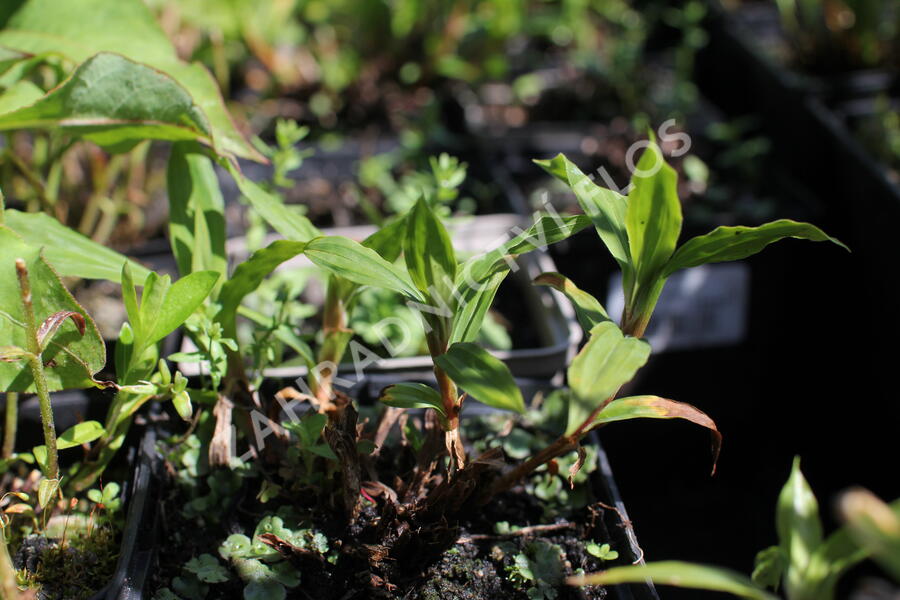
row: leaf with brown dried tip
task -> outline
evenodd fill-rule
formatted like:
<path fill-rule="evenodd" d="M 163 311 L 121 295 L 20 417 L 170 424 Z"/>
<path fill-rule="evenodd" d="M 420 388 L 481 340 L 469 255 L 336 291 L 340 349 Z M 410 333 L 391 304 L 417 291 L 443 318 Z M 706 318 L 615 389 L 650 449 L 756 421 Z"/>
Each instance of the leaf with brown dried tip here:
<path fill-rule="evenodd" d="M 84 318 L 80 313 L 73 311 L 59 311 L 49 316 L 43 321 L 38 330 L 38 340 L 41 350 L 45 350 L 50 341 L 65 320 L 70 318 L 75 324 L 80 335 L 84 336 L 86 324 Z"/>
<path fill-rule="evenodd" d="M 716 467 L 722 444 L 722 436 L 713 420 L 699 409 L 689 404 L 650 395 L 623 398 L 612 401 L 597 415 L 594 421 L 595 426 L 617 421 L 621 421 L 639 418 L 668 419 L 683 419 L 711 430 L 713 441 L 713 463 L 712 474 L 715 474 Z"/>

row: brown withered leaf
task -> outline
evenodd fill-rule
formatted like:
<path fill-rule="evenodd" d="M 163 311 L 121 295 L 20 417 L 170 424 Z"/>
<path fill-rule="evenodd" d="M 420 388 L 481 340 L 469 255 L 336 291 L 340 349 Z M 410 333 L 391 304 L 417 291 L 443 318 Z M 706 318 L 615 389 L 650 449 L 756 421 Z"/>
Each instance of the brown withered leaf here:
<path fill-rule="evenodd" d="M 586 451 L 579 443 L 576 448 L 577 452 L 577 460 L 570 468 L 568 474 L 568 481 L 570 489 L 574 489 L 574 478 L 583 466 L 586 458 Z"/>
<path fill-rule="evenodd" d="M 358 432 L 357 427 L 358 413 L 349 402 L 343 409 L 330 415 L 329 421 L 323 431 L 323 436 L 337 457 L 341 468 L 341 476 L 342 482 L 341 499 L 345 513 L 349 521 L 355 520 L 360 510 L 361 470 L 359 454 L 357 448 Z"/>

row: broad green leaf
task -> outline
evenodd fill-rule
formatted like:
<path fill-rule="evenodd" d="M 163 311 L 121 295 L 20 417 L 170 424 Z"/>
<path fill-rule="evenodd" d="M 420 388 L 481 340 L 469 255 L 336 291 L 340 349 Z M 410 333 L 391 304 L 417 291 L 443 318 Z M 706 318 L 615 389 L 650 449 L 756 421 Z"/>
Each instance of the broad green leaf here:
<path fill-rule="evenodd" d="M 423 297 L 406 273 L 384 259 L 374 251 L 350 239 L 338 236 L 324 236 L 315 238 L 307 243 L 304 253 L 313 263 L 333 274 L 358 284 L 388 289 L 402 294 L 411 300 L 422 301 Z"/>
<path fill-rule="evenodd" d="M 57 438 L 57 446 L 59 450 L 75 447 L 95 440 L 105 433 L 103 427 L 98 421 L 86 421 L 77 424 L 67 430 Z"/>
<path fill-rule="evenodd" d="M 596 408 L 616 394 L 621 386 L 632 379 L 634 375 L 646 362 L 650 353 L 650 346 L 643 340 L 624 336 L 619 328 L 612 322 L 606 321 L 595 326 L 590 332 L 589 340 L 572 361 L 567 371 L 569 388 L 573 391 L 569 408 L 569 417 L 566 434 L 570 435 L 578 429 Z"/>
<path fill-rule="evenodd" d="M 0 115 L 10 112 L 33 103 L 42 97 L 45 93 L 39 87 L 29 80 L 20 80 L 4 91 L 0 96 Z"/>
<path fill-rule="evenodd" d="M 681 206 L 677 192 L 677 173 L 665 162 L 661 150 L 652 140 L 639 160 L 631 180 L 632 188 L 629 193 L 625 219 L 631 258 L 634 267 L 637 284 L 641 287 L 650 287 L 662 274 L 663 268 L 675 250 L 681 230 L 682 221 Z"/>
<path fill-rule="evenodd" d="M 52 391 L 93 386 L 92 376 L 105 365 L 105 345 L 92 319 L 64 287 L 58 276 L 43 258 L 39 248 L 26 243 L 8 227 L 0 226 L 0 346 L 28 347 L 24 322 L 24 316 L 15 264 L 16 258 L 23 258 L 28 269 L 34 312 L 38 324 L 51 315 L 65 311 L 76 312 L 85 319 L 85 334 L 81 335 L 76 324 L 70 318 L 63 322 L 42 355 L 48 387 Z M 18 392 L 34 391 L 30 367 L 26 361 L 0 362 L 0 390 Z"/>
<path fill-rule="evenodd" d="M 273 242 L 268 246 L 253 253 L 250 258 L 237 266 L 229 280 L 222 286 L 219 296 L 221 308 L 216 318 L 223 326 L 225 337 L 234 337 L 236 316 L 238 308 L 246 295 L 254 291 L 269 274 L 282 263 L 294 257 L 303 252 L 307 245 L 305 242 L 278 240 Z"/>
<path fill-rule="evenodd" d="M 566 295 L 572 301 L 579 322 L 585 331 L 590 331 L 599 323 L 610 320 L 605 308 L 595 297 L 577 287 L 570 279 L 559 273 L 550 272 L 541 274 L 534 281 L 534 285 L 544 285 L 549 286 Z"/>
<path fill-rule="evenodd" d="M 221 275 L 214 271 L 198 271 L 181 278 L 169 287 L 160 308 L 161 312 L 156 320 L 154 327 L 149 332 L 148 344 L 152 344 L 162 339 L 181 325 L 205 300 Z"/>
<path fill-rule="evenodd" d="M 768 244 L 787 238 L 804 239 L 814 241 L 829 241 L 847 249 L 845 245 L 811 224 L 782 219 L 756 227 L 735 226 L 731 227 L 720 226 L 707 234 L 690 239 L 679 248 L 665 267 L 664 277 L 679 270 L 709 263 L 739 260 L 760 252 Z"/>
<path fill-rule="evenodd" d="M 858 545 L 896 579 L 900 582 L 900 499 L 888 505 L 866 489 L 857 488 L 844 493 L 839 500 L 839 512 L 847 524 L 846 528 L 849 534 Z"/>
<path fill-rule="evenodd" d="M 533 161 L 552 175 L 566 184 L 571 188 L 583 210 L 593 223 L 601 239 L 624 273 L 630 269 L 632 262 L 626 226 L 626 198 L 616 192 L 597 185 L 562 153 L 550 160 Z"/>
<path fill-rule="evenodd" d="M 124 147 L 144 139 L 179 140 L 200 140 L 211 144 L 209 128 L 205 118 L 187 91 L 170 77 L 153 68 L 112 53 L 100 53 L 81 64 L 67 79 L 36 102 L 0 116 L 0 130 L 44 128 L 60 128 L 71 134 L 80 135 L 103 146 Z"/>
<path fill-rule="evenodd" d="M 279 197 L 263 189 L 255 183 L 243 176 L 234 164 L 228 160 L 222 159 L 218 162 L 231 174 L 241 193 L 249 202 L 257 213 L 277 232 L 289 240 L 299 242 L 306 242 L 321 234 L 306 217 L 288 209 Z"/>
<path fill-rule="evenodd" d="M 180 142 L 172 146 L 167 169 L 167 181 L 169 201 L 169 227 L 170 241 L 180 274 L 184 276 L 194 271 L 213 270 L 225 276 L 227 268 L 227 258 L 225 254 L 225 230 L 224 203 L 212 161 L 191 143 Z"/>
<path fill-rule="evenodd" d="M 499 287 L 510 271 L 505 266 L 497 273 L 477 284 L 464 287 L 459 298 L 457 310 L 454 312 L 451 332 L 449 340 L 451 344 L 458 342 L 472 342 L 476 340 L 480 331 L 485 318 L 493 302 Z"/>
<path fill-rule="evenodd" d="M 800 471 L 800 457 L 795 457 L 790 476 L 777 499 L 776 524 L 780 545 L 788 557 L 788 566 L 786 574 L 786 586 L 788 595 L 792 596 L 804 586 L 805 572 L 815 551 L 819 548 L 823 540 L 822 525 L 819 517 L 818 504 L 812 490 Z"/>
<path fill-rule="evenodd" d="M 393 263 L 399 257 L 403 250 L 403 245 L 407 228 L 406 219 L 405 215 L 395 219 L 388 224 L 383 226 L 363 241 L 362 245 L 375 251 L 383 258 L 387 261 Z"/>
<path fill-rule="evenodd" d="M 655 396 L 646 395 L 629 397 L 613 400 L 596 416 L 594 423 L 598 425 L 613 422 L 641 418 L 664 419 L 683 419 L 708 429 L 712 432 L 713 438 L 714 472 L 721 445 L 722 437 L 716 426 L 715 422 L 707 415 L 692 405 Z"/>
<path fill-rule="evenodd" d="M 521 231 L 511 239 L 494 249 L 481 255 L 469 259 L 458 271 L 456 282 L 457 289 L 464 286 L 480 282 L 496 273 L 498 266 L 519 255 L 563 241 L 590 225 L 590 219 L 584 215 L 568 216 L 562 217 L 558 215 L 550 216 L 544 215 L 525 231 Z"/>
<path fill-rule="evenodd" d="M 434 389 L 426 385 L 418 383 L 399 383 L 387 387 L 382 390 L 379 400 L 389 406 L 408 409 L 415 408 L 431 408 L 437 411 L 441 416 L 446 416 L 440 394 Z"/>
<path fill-rule="evenodd" d="M 187 64 L 178 58 L 174 48 L 146 5 L 139 0 L 71 0 L 61 3 L 54 0 L 27 0 L 12 16 L 0 34 L 0 46 L 31 54 L 53 53 L 64 57 L 75 63 L 83 63 L 100 52 L 115 53 L 154 68 L 169 76 L 190 94 L 198 114 L 202 114 L 212 138 L 212 143 L 217 152 L 260 160 L 264 160 L 234 127 L 215 82 L 207 70 L 200 63 Z M 119 85 L 116 96 L 124 102 L 127 88 Z M 148 93 L 138 93 L 149 104 L 159 103 Z"/>
<path fill-rule="evenodd" d="M 599 573 L 573 577 L 566 581 L 571 585 L 614 585 L 624 583 L 643 583 L 650 578 L 656 584 L 723 592 L 751 600 L 778 600 L 777 597 L 756 586 L 747 577 L 726 569 L 675 561 L 662 561 L 643 565 L 616 567 Z"/>
<path fill-rule="evenodd" d="M 476 344 L 467 342 L 459 342 L 451 345 L 447 352 L 434 358 L 435 364 L 447 373 L 450 378 L 476 400 L 494 408 L 524 413 L 524 399 L 507 366 L 501 361 Z"/>
<path fill-rule="evenodd" d="M 424 198 L 420 198 L 415 205 L 406 219 L 407 227 L 404 243 L 404 257 L 409 275 L 418 289 L 429 296 L 437 294 L 443 297 L 454 281 L 457 267 L 455 255 L 449 235 Z"/>
<path fill-rule="evenodd" d="M 61 276 L 81 277 L 87 279 L 103 279 L 120 283 L 121 265 L 127 261 L 134 277 L 141 281 L 147 276 L 149 270 L 121 254 L 102 245 L 63 225 L 56 219 L 44 213 L 25 213 L 8 208 L 4 213 L 7 226 L 18 234 L 29 245 L 44 248 L 44 257 Z"/>

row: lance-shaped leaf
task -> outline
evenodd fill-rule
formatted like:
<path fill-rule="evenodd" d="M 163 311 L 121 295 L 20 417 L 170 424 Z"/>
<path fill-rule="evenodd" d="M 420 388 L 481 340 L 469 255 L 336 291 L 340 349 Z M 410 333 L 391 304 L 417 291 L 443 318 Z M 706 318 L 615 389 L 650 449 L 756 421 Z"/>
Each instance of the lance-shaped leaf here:
<path fill-rule="evenodd" d="M 424 299 L 407 274 L 381 257 L 375 251 L 347 238 L 336 236 L 323 236 L 315 238 L 308 243 L 304 251 L 305 255 L 315 264 L 333 274 L 358 284 L 383 288 L 398 292 L 410 299 L 420 301 Z"/>
<path fill-rule="evenodd" d="M 104 146 L 124 147 L 144 139 L 157 139 L 173 141 L 198 139 L 212 145 L 210 129 L 204 115 L 196 105 L 188 92 L 169 76 L 153 68 L 130 60 L 118 54 L 100 53 L 81 64 L 67 80 L 34 103 L 0 116 L 0 130 L 43 128 L 60 128 L 72 134 L 82 136 Z"/>
<path fill-rule="evenodd" d="M 585 331 L 590 331 L 598 324 L 610 319 L 604 307 L 595 297 L 579 288 L 569 279 L 560 273 L 548 272 L 540 275 L 534 280 L 534 284 L 549 286 L 564 294 L 572 301 L 579 322 Z"/>
<path fill-rule="evenodd" d="M 630 269 L 632 264 L 626 226 L 626 215 L 627 201 L 621 194 L 597 185 L 562 153 L 550 160 L 535 160 L 534 162 L 543 168 L 549 173 L 566 184 L 571 188 L 584 212 L 590 217 L 601 239 L 624 273 Z"/>
<path fill-rule="evenodd" d="M 486 315 L 492 304 L 500 285 L 509 273 L 509 269 L 504 266 L 496 273 L 479 283 L 464 287 L 458 301 L 458 306 L 453 316 L 451 332 L 449 340 L 451 344 L 458 342 L 472 342 L 476 340 L 480 331 Z"/>
<path fill-rule="evenodd" d="M 569 216 L 545 215 L 540 218 L 529 228 L 518 233 L 511 239 L 490 251 L 470 259 L 459 269 L 456 279 L 457 289 L 463 286 L 480 282 L 494 274 L 501 263 L 507 263 L 516 256 L 563 241 L 590 225 L 590 219 L 584 215 Z"/>
<path fill-rule="evenodd" d="M 442 416 L 446 416 L 439 392 L 429 386 L 418 383 L 400 383 L 385 387 L 382 391 L 379 400 L 389 406 L 406 409 L 419 408 L 431 408 L 435 410 Z"/>
<path fill-rule="evenodd" d="M 448 233 L 425 199 L 420 197 L 406 219 L 407 229 L 404 241 L 404 257 L 409 275 L 418 289 L 425 294 L 445 294 L 454 281 L 457 267 L 455 253 Z"/>
<path fill-rule="evenodd" d="M 709 263 L 739 260 L 760 252 L 768 244 L 787 238 L 804 239 L 814 241 L 829 241 L 847 249 L 845 245 L 811 224 L 782 219 L 756 227 L 737 226 L 731 227 L 720 226 L 707 234 L 690 239 L 677 250 L 665 267 L 664 277 L 682 269 Z"/>
<path fill-rule="evenodd" d="M 890 505 L 885 503 L 869 491 L 862 489 L 854 489 L 842 494 L 839 503 L 839 512 L 846 522 L 849 533 L 855 541 L 897 580 L 900 581 L 900 501 L 895 501 Z"/>
<path fill-rule="evenodd" d="M 282 240 L 276 240 L 263 249 L 258 250 L 251 255 L 249 259 L 239 264 L 235 269 L 230 279 L 222 286 L 219 296 L 221 308 L 216 318 L 223 326 L 226 337 L 234 337 L 237 310 L 246 295 L 254 291 L 269 274 L 281 264 L 303 252 L 306 247 L 306 243 L 302 242 Z"/>
<path fill-rule="evenodd" d="M 722 437 L 716 426 L 715 422 L 707 415 L 692 405 L 655 396 L 644 395 L 623 398 L 611 401 L 595 418 L 594 424 L 598 425 L 613 422 L 640 418 L 663 419 L 683 419 L 711 430 L 713 438 L 713 474 L 721 447 Z"/>
<path fill-rule="evenodd" d="M 58 276 L 42 256 L 39 248 L 25 243 L 17 234 L 7 227 L 0 225 L 0 347 L 28 348 L 25 321 L 15 265 L 17 257 L 24 260 L 29 273 L 35 317 L 41 321 L 54 314 L 75 312 L 84 320 L 85 326 L 83 335 L 77 321 L 69 318 L 58 324 L 58 328 L 42 354 L 42 359 L 48 366 L 44 371 L 50 391 L 93 386 L 93 376 L 105 365 L 105 346 L 94 322 L 63 285 Z M 33 378 L 26 361 L 0 362 L 0 390 L 11 392 L 33 391 Z"/>
<path fill-rule="evenodd" d="M 494 408 L 524 413 L 524 399 L 507 366 L 475 343 L 461 342 L 452 344 L 447 352 L 434 358 L 435 364 L 447 373 L 452 380 L 476 400 Z"/>
<path fill-rule="evenodd" d="M 800 460 L 798 456 L 794 460 L 790 476 L 779 496 L 776 513 L 776 525 L 780 545 L 788 556 L 788 565 L 786 573 L 786 586 L 788 594 L 792 596 L 804 585 L 805 572 L 809 565 L 812 556 L 822 543 L 823 539 L 822 525 L 819 517 L 818 504 L 814 495 L 800 468 Z"/>
<path fill-rule="evenodd" d="M 241 193 L 248 201 L 259 215 L 277 232 L 290 241 L 305 242 L 322 235 L 306 217 L 288 208 L 278 196 L 266 191 L 249 179 L 245 177 L 231 161 L 220 158 L 219 163 L 231 174 Z"/>
<path fill-rule="evenodd" d="M 639 160 L 631 180 L 632 188 L 629 193 L 625 220 L 631 256 L 638 286 L 649 287 L 661 276 L 663 268 L 675 250 L 682 224 L 681 206 L 677 193 L 677 174 L 664 160 L 661 150 L 652 139 Z"/>
<path fill-rule="evenodd" d="M 83 63 L 98 53 L 115 53 L 136 62 L 146 64 L 171 78 L 190 95 L 197 114 L 202 116 L 213 146 L 219 154 L 230 154 L 261 161 L 265 160 L 239 133 L 232 122 L 215 82 L 207 70 L 198 63 L 188 64 L 179 59 L 173 46 L 149 9 L 141 0 L 73 0 L 62 3 L 51 0 L 27 0 L 16 10 L 0 33 L 0 46 L 31 54 L 58 54 L 77 64 Z M 125 97 L 131 95 L 142 97 L 146 107 L 160 105 L 164 110 L 167 99 L 164 90 L 128 86 L 129 79 L 98 80 L 90 95 L 103 96 L 97 87 L 110 94 L 109 106 L 115 109 L 115 101 L 130 104 L 135 101 Z M 184 128 L 186 132 L 199 124 L 188 119 Z M 159 116 L 160 124 L 168 124 L 168 112 Z M 146 135 L 146 126 L 137 134 L 142 138 L 156 135 Z M 155 133 L 168 136 L 171 130 L 164 134 L 160 126 Z M 127 122 L 122 124 L 123 129 L 132 126 Z M 96 103 L 108 102 L 97 98 Z M 123 137 L 121 133 L 111 135 Z"/>
<path fill-rule="evenodd" d="M 71 448 L 94 441 L 100 437 L 105 433 L 104 427 L 98 421 L 86 421 L 77 424 L 59 435 L 57 439 L 57 449 L 62 450 Z M 39 464 L 45 465 L 48 457 L 46 445 L 40 445 L 33 448 L 32 452 Z"/>
<path fill-rule="evenodd" d="M 403 250 L 403 246 L 407 229 L 407 216 L 404 215 L 395 219 L 386 225 L 382 226 L 378 230 L 363 241 L 362 245 L 375 251 L 383 258 L 387 261 L 393 263 L 399 257 Z"/>
<path fill-rule="evenodd" d="M 643 583 L 649 579 L 657 584 L 730 593 L 736 596 L 750 600 L 779 600 L 775 596 L 758 587 L 741 574 L 725 569 L 676 561 L 663 561 L 642 565 L 616 567 L 599 573 L 572 577 L 566 581 L 571 585 L 615 585 L 625 583 Z"/>
<path fill-rule="evenodd" d="M 162 278 L 154 278 L 155 273 L 151 273 L 145 285 L 140 308 L 142 331 L 140 337 L 146 345 L 154 344 L 176 329 L 199 307 L 209 294 L 219 277 L 219 273 L 212 271 L 200 271 L 181 278 L 169 286 L 167 275 Z"/>
<path fill-rule="evenodd" d="M 572 434 L 589 418 L 590 414 L 615 394 L 623 384 L 632 379 L 637 370 L 645 364 L 650 354 L 650 346 L 643 340 L 624 336 L 619 328 L 612 322 L 606 321 L 595 326 L 590 332 L 589 340 L 572 361 L 567 371 L 569 387 L 572 391 L 566 435 Z"/>
<path fill-rule="evenodd" d="M 169 201 L 169 227 L 170 241 L 180 274 L 184 276 L 195 271 L 210 270 L 218 272 L 224 276 L 226 272 L 224 203 L 212 161 L 200 151 L 196 144 L 181 142 L 172 145 L 167 170 L 167 185 Z"/>
<path fill-rule="evenodd" d="M 145 267 L 65 226 L 56 219 L 44 213 L 25 213 L 7 208 L 4 213 L 7 226 L 18 234 L 27 244 L 37 247 L 42 247 L 45 258 L 61 276 L 69 276 L 90 279 L 103 279 L 120 283 L 121 265 L 127 261 L 135 277 L 142 281 L 150 271 Z"/>

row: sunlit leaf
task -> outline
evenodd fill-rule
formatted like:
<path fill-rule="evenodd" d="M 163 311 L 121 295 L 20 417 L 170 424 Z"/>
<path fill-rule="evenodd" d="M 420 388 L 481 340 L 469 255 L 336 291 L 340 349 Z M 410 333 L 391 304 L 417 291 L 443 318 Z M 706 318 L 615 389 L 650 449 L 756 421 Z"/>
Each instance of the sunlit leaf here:
<path fill-rule="evenodd" d="M 498 409 L 524 413 L 524 399 L 507 366 L 501 361 L 476 344 L 461 342 L 452 344 L 446 353 L 434 357 L 435 364 L 446 372 L 451 379 L 473 398 L 487 405 Z"/>
<path fill-rule="evenodd" d="M 590 331 L 599 323 L 610 320 L 605 308 L 595 297 L 577 287 L 570 279 L 558 273 L 552 272 L 542 274 L 534 280 L 534 284 L 550 286 L 564 294 L 572 301 L 579 322 L 585 331 Z"/>
<path fill-rule="evenodd" d="M 432 388 L 426 385 L 418 383 L 399 383 L 387 387 L 382 391 L 379 400 L 389 406 L 408 409 L 417 408 L 431 408 L 446 417 L 440 394 Z"/>

